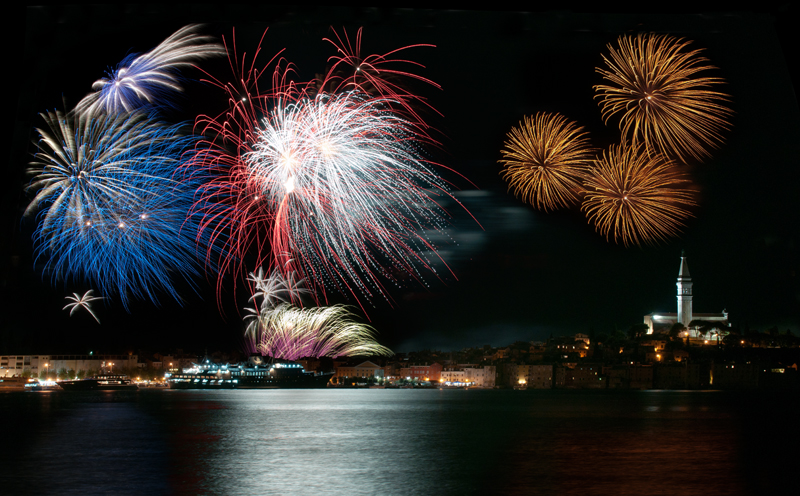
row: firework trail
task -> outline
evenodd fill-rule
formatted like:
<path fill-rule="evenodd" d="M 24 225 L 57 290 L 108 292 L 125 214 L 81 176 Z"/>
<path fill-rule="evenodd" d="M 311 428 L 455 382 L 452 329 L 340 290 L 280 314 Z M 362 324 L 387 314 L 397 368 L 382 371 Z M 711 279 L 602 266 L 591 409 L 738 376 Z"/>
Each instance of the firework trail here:
<path fill-rule="evenodd" d="M 91 302 L 104 299 L 101 297 L 93 297 L 93 290 L 88 290 L 84 295 L 80 296 L 77 293 L 73 293 L 73 296 L 69 296 L 65 297 L 66 300 L 70 300 L 73 302 L 68 304 L 61 310 L 65 310 L 71 307 L 70 313 L 70 317 L 80 308 L 85 308 L 100 325 L 100 322 L 98 318 L 91 308 Z"/>
<path fill-rule="evenodd" d="M 603 56 L 607 69 L 596 69 L 609 84 L 594 86 L 606 122 L 614 115 L 620 114 L 620 126 L 625 140 L 632 143 L 643 142 L 651 150 L 675 157 L 684 162 L 689 158 L 700 160 L 710 156 L 709 148 L 717 148 L 723 141 L 722 132 L 730 127 L 727 120 L 733 112 L 724 104 L 730 99 L 728 95 L 713 90 L 717 85 L 725 83 L 720 77 L 699 77 L 698 73 L 715 68 L 705 64 L 708 60 L 699 56 L 701 49 L 689 51 L 685 48 L 692 42 L 665 35 L 640 34 L 635 37 L 623 36 L 619 38 L 617 50 L 609 44 L 610 58 Z"/>
<path fill-rule="evenodd" d="M 118 293 L 126 309 L 130 295 L 158 302 L 156 290 L 163 291 L 181 301 L 171 281 L 177 273 L 188 281 L 199 273 L 195 256 L 196 242 L 204 248 L 205 239 L 197 234 L 199 218 L 188 214 L 193 202 L 194 188 L 201 184 L 199 175 L 187 181 L 174 180 L 173 175 L 183 152 L 196 144 L 197 138 L 181 136 L 179 126 L 163 126 L 142 112 L 127 115 L 76 113 L 66 117 L 60 111 L 41 113 L 48 127 L 40 130 L 39 150 L 29 172 L 35 175 L 28 189 L 37 193 L 26 211 L 26 215 L 39 211 L 37 228 L 34 234 L 36 259 L 46 259 L 45 270 L 51 272 L 53 279 L 87 280 L 104 295 Z"/>
<path fill-rule="evenodd" d="M 107 112 L 130 112 L 143 106 L 156 104 L 169 105 L 167 98 L 171 93 L 182 91 L 181 80 L 178 74 L 181 69 L 192 66 L 192 62 L 211 57 L 225 54 L 223 47 L 217 43 L 212 42 L 213 38 L 197 34 L 198 25 L 189 25 L 180 29 L 151 51 L 144 54 L 131 54 L 121 61 L 115 70 L 109 73 L 108 77 L 97 80 L 91 88 L 96 91 L 88 95 L 77 104 L 76 111 L 94 114 L 100 111 Z"/>
<path fill-rule="evenodd" d="M 397 58 L 399 52 L 414 48 L 436 46 L 428 44 L 417 44 L 396 49 L 384 54 L 373 54 L 362 56 L 361 46 L 363 29 L 359 27 L 353 44 L 347 32 L 343 31 L 341 36 L 333 29 L 335 40 L 328 38 L 323 39 L 336 47 L 337 54 L 328 58 L 330 66 L 325 76 L 317 79 L 313 84 L 318 92 L 338 93 L 343 92 L 356 92 L 386 99 L 391 102 L 395 112 L 401 113 L 421 131 L 431 128 L 417 112 L 416 104 L 421 104 L 439 115 L 436 110 L 428 104 L 424 98 L 409 91 L 403 80 L 417 80 L 441 90 L 441 86 L 428 79 L 409 71 L 395 69 L 395 66 L 413 66 L 417 68 L 425 68 L 422 64 L 407 59 Z"/>
<path fill-rule="evenodd" d="M 589 171 L 584 185 L 586 192 L 581 209 L 585 211 L 589 220 L 594 222 L 596 230 L 608 239 L 613 238 L 615 242 L 621 242 L 625 245 L 647 243 L 652 244 L 677 234 L 683 225 L 683 220 L 692 215 L 685 207 L 695 206 L 694 191 L 686 187 L 690 181 L 675 166 L 671 160 L 660 155 L 647 154 L 642 144 L 628 145 L 624 142 L 619 145 L 612 145 L 609 150 L 604 152 Z"/>
<path fill-rule="evenodd" d="M 287 304 L 282 304 L 272 310 L 262 313 L 256 320 L 258 343 L 257 348 L 262 354 L 280 359 L 293 360 L 309 357 L 317 358 L 362 355 L 370 356 L 379 355 L 391 355 L 392 351 L 374 341 L 374 331 L 370 326 L 356 322 L 352 313 L 344 306 L 317 307 L 301 309 Z"/>
<path fill-rule="evenodd" d="M 582 190 L 581 182 L 593 157 L 587 133 L 575 123 L 558 114 L 539 113 L 534 117 L 525 117 L 518 127 L 512 128 L 505 143 L 506 149 L 501 151 L 504 157 L 500 162 L 505 165 L 502 177 L 509 183 L 509 187 L 526 202 L 542 210 L 553 210 L 579 202 L 579 195 Z"/>
<path fill-rule="evenodd" d="M 336 93 L 308 91 L 313 85 L 300 86 L 290 81 L 292 67 L 279 59 L 273 71 L 255 69 L 255 56 L 249 65 L 236 57 L 235 47 L 230 59 L 237 83 L 211 81 L 227 93 L 231 108 L 216 118 L 201 115 L 196 124 L 211 138 L 207 147 L 186 166 L 217 178 L 200 188 L 196 211 L 206 216 L 202 227 L 211 231 L 211 239 L 224 235 L 229 240 L 225 250 L 235 256 L 221 262 L 221 269 L 244 272 L 235 266 L 255 251 L 257 266 L 278 267 L 283 271 L 294 271 L 305 280 L 317 301 L 327 299 L 326 288 L 369 300 L 378 294 L 388 298 L 380 278 L 399 270 L 422 282 L 420 269 L 432 269 L 432 262 L 420 254 L 436 250 L 421 234 L 425 228 L 443 231 L 447 214 L 436 202 L 440 199 L 456 201 L 448 191 L 448 185 L 434 173 L 432 165 L 423 158 L 422 147 L 431 142 L 419 130 L 419 124 L 394 110 L 399 102 L 383 96 L 372 96 L 358 89 Z M 258 79 L 271 80 L 272 87 L 264 93 L 259 88 Z"/>

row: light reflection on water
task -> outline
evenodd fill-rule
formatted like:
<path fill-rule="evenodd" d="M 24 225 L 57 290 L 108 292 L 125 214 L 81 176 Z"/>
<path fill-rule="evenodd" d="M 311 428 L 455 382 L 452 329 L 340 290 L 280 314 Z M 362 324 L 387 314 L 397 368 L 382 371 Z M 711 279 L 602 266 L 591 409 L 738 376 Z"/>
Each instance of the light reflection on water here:
<path fill-rule="evenodd" d="M 150 391 L 106 393 L 10 393 L 0 395 L 4 445 L 0 467 L 0 487 L 13 490 L 7 494 L 437 494 L 605 494 L 762 495 L 793 481 L 791 468 L 796 466 L 800 430 L 795 423 L 781 423 L 780 434 L 762 420 L 766 411 L 771 419 L 792 418 L 787 399 L 778 394 L 702 392 L 425 390 L 361 390 Z M 776 448 L 769 437 L 776 434 L 782 437 Z"/>

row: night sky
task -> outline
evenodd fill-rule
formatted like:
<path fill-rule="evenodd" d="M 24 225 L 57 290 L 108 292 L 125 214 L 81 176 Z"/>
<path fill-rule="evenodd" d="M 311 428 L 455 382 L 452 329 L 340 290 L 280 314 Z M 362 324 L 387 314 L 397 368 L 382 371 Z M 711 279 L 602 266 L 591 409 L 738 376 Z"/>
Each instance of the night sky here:
<path fill-rule="evenodd" d="M 441 245 L 441 253 L 456 277 L 440 267 L 441 280 L 428 276 L 429 287 L 395 291 L 392 302 L 377 300 L 366 311 L 382 343 L 397 351 L 431 348 L 447 350 L 486 344 L 503 345 L 516 340 L 545 340 L 548 336 L 627 329 L 652 311 L 676 312 L 675 285 L 682 249 L 686 250 L 694 285 L 695 312 L 728 312 L 735 327 L 800 331 L 800 286 L 798 282 L 798 232 L 800 209 L 800 115 L 794 84 L 797 67 L 793 8 L 763 7 L 760 11 L 659 13 L 554 11 L 531 12 L 251 6 L 178 6 L 174 7 L 110 6 L 21 7 L 7 21 L 19 29 L 9 40 L 12 90 L 7 90 L 8 146 L 2 200 L 0 353 L 81 353 L 93 351 L 240 349 L 243 326 L 237 310 L 246 306 L 247 294 L 222 294 L 224 317 L 215 301 L 213 278 L 198 281 L 199 295 L 187 290 L 183 307 L 165 297 L 160 308 L 141 300 L 126 313 L 117 298 L 95 306 L 101 326 L 87 314 L 68 316 L 64 296 L 91 288 L 84 284 L 54 284 L 33 262 L 31 236 L 35 222 L 20 216 L 33 195 L 24 192 L 27 165 L 36 149 L 34 127 L 43 125 L 38 112 L 74 105 L 91 90 L 91 84 L 131 52 L 147 52 L 185 24 L 204 23 L 203 33 L 229 39 L 235 27 L 238 51 L 253 53 L 264 30 L 263 63 L 280 50 L 297 68 L 301 82 L 323 71 L 334 48 L 322 39 L 344 28 L 352 35 L 363 26 L 363 53 L 381 53 L 418 42 L 437 46 L 404 51 L 405 57 L 425 65 L 416 72 L 443 87 L 414 86 L 443 116 L 429 115 L 443 149 L 430 151 L 432 158 L 464 176 L 452 176 L 458 198 L 477 220 L 455 206 L 449 232 L 455 243 Z M 558 112 L 588 129 L 593 145 L 602 149 L 620 140 L 616 119 L 604 126 L 592 86 L 603 81 L 594 69 L 602 64 L 601 56 L 620 35 L 640 32 L 668 33 L 691 40 L 718 69 L 708 74 L 725 78 L 735 114 L 724 145 L 705 163 L 692 165 L 691 173 L 701 191 L 699 204 L 682 235 L 659 245 L 627 248 L 601 238 L 577 207 L 552 213 L 541 213 L 508 193 L 498 162 L 506 133 L 524 117 L 541 111 Z M 223 92 L 196 82 L 200 71 L 186 70 L 186 93 L 178 102 L 182 110 L 168 115 L 171 121 L 193 120 L 198 113 L 217 114 L 226 108 Z M 224 58 L 201 64 L 209 72 L 223 79 L 231 75 Z"/>

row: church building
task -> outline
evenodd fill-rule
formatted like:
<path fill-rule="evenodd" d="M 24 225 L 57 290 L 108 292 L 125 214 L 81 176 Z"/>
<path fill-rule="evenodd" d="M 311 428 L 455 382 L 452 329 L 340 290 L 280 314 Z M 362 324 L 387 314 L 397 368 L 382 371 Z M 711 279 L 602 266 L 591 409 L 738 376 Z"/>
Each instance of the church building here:
<path fill-rule="evenodd" d="M 724 309 L 721 313 L 694 313 L 692 303 L 692 281 L 689 271 L 687 258 L 682 250 L 680 267 L 677 282 L 677 313 L 665 312 L 652 313 L 644 316 L 644 323 L 648 325 L 648 334 L 661 331 L 667 331 L 676 323 L 681 323 L 689 332 L 689 337 L 702 338 L 698 330 L 698 326 L 690 327 L 691 321 L 701 321 L 711 323 L 717 323 L 729 327 L 728 314 Z"/>

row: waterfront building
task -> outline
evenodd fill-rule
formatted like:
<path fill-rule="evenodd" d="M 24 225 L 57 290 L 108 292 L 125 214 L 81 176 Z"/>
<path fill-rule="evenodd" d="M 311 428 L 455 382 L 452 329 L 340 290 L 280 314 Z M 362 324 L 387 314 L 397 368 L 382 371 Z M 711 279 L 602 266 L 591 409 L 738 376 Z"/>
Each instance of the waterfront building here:
<path fill-rule="evenodd" d="M 512 387 L 523 386 L 534 389 L 548 389 L 552 388 L 553 378 L 553 364 L 538 364 L 534 365 L 510 363 L 504 365 L 504 372 L 505 381 L 504 385 Z"/>
<path fill-rule="evenodd" d="M 513 387 L 524 385 L 526 385 L 529 377 L 529 369 L 530 365 L 524 364 L 520 364 L 513 362 L 508 362 L 501 365 L 501 372 L 502 383 L 504 386 Z"/>
<path fill-rule="evenodd" d="M 638 364 L 626 364 L 603 367 L 603 373 L 606 377 L 607 384 L 606 387 L 612 389 L 620 388 L 631 389 L 652 389 L 654 381 L 654 370 L 652 365 L 643 365 Z"/>
<path fill-rule="evenodd" d="M 494 388 L 496 384 L 496 367 L 489 365 L 480 367 L 470 364 L 457 365 L 459 366 L 445 368 L 441 372 L 440 384 L 451 385 L 464 385 L 489 388 Z"/>
<path fill-rule="evenodd" d="M 539 389 L 548 389 L 552 388 L 553 380 L 553 364 L 539 364 L 529 366 L 527 385 L 528 388 Z"/>
<path fill-rule="evenodd" d="M 440 383 L 447 384 L 457 384 L 459 385 L 467 383 L 466 377 L 466 373 L 463 368 L 453 367 L 447 367 L 442 370 L 440 378 Z"/>
<path fill-rule="evenodd" d="M 681 262 L 677 282 L 677 312 L 655 312 L 644 316 L 644 322 L 648 327 L 647 335 L 655 332 L 669 330 L 674 324 L 679 323 L 685 327 L 691 338 L 700 339 L 704 338 L 697 325 L 690 329 L 690 324 L 694 321 L 701 321 L 729 326 L 728 312 L 724 310 L 719 313 L 695 313 L 693 309 L 693 282 L 689 271 L 687 258 L 685 252 L 681 252 Z"/>
<path fill-rule="evenodd" d="M 373 378 L 381 380 L 384 378 L 384 368 L 370 361 L 366 361 L 354 366 L 343 365 L 336 367 L 334 377 L 338 379 L 351 378 Z"/>
<path fill-rule="evenodd" d="M 566 381 L 566 374 L 572 369 L 566 364 L 562 363 L 562 364 L 554 366 L 553 375 L 553 387 L 558 388 L 565 387 Z"/>
<path fill-rule="evenodd" d="M 466 380 L 474 385 L 474 386 L 479 387 L 493 388 L 496 384 L 496 367 L 488 365 L 482 367 L 470 366 L 463 368 L 466 375 Z"/>
<path fill-rule="evenodd" d="M 605 377 L 602 373 L 602 365 L 597 363 L 578 364 L 573 368 L 566 370 L 564 387 L 571 388 L 605 388 L 608 381 L 604 381 Z"/>
<path fill-rule="evenodd" d="M 26 370 L 32 375 L 38 376 L 43 372 L 48 375 L 56 376 L 60 370 L 73 370 L 76 374 L 80 371 L 87 372 L 91 370 L 99 371 L 104 370 L 110 371 L 135 369 L 138 365 L 138 355 L 131 354 L 127 355 L 98 355 L 91 354 L 87 355 L 8 355 L 0 356 L 0 376 L 7 376 L 22 375 Z"/>
<path fill-rule="evenodd" d="M 400 377 L 408 380 L 412 380 L 430 382 L 439 382 L 441 378 L 441 373 L 444 365 L 434 361 L 433 363 L 413 364 L 404 365 L 400 370 Z"/>

